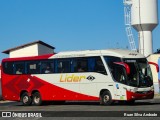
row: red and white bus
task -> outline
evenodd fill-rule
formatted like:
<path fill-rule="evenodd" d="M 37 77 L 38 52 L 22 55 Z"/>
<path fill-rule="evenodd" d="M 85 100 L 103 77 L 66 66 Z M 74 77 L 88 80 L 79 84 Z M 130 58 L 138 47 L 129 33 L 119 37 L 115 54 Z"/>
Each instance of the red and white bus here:
<path fill-rule="evenodd" d="M 142 55 L 138 53 L 126 50 L 114 49 L 108 50 L 91 50 L 81 51 L 61 52 L 56 54 L 52 54 L 40 56 L 27 57 L 19 58 L 7 58 L 2 61 L 2 96 L 4 100 L 21 101 L 25 105 L 41 105 L 43 101 L 100 101 L 101 104 L 105 105 L 109 105 L 116 101 L 127 101 L 133 104 L 135 100 L 146 99 L 152 99 L 154 96 L 154 90 L 151 70 L 146 58 Z"/>

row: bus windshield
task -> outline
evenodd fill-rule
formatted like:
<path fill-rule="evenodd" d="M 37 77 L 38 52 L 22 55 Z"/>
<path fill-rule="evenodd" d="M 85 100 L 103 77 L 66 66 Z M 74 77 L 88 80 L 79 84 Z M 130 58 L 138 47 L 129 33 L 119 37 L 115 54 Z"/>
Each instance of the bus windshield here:
<path fill-rule="evenodd" d="M 127 75 L 127 79 L 128 83 L 130 86 L 139 87 L 149 87 L 153 85 L 153 82 L 151 70 L 149 65 L 146 59 L 144 58 L 140 59 L 123 59 L 123 61 L 129 65 L 130 69 L 131 70 L 129 75 Z"/>
<path fill-rule="evenodd" d="M 113 57 L 109 56 L 108 57 L 104 57 L 107 64 L 113 77 L 115 81 L 120 83 L 135 87 L 149 87 L 153 85 L 152 75 L 150 67 L 146 59 L 145 58 L 135 59 L 121 59 L 117 57 Z M 116 62 L 123 62 L 127 64 L 130 68 L 130 74 L 127 74 L 125 69 L 122 65 L 118 65 L 114 63 Z"/>

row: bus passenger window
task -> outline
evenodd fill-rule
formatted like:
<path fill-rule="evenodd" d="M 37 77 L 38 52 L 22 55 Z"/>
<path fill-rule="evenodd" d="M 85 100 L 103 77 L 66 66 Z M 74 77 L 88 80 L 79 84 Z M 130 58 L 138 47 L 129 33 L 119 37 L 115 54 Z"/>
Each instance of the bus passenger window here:
<path fill-rule="evenodd" d="M 78 67 L 78 72 L 86 72 L 87 66 L 85 61 L 80 61 L 82 62 L 78 63 L 77 69 Z"/>
<path fill-rule="evenodd" d="M 13 66 L 14 66 L 13 62 L 7 62 L 3 63 L 3 69 L 4 73 L 9 74 L 14 74 L 13 70 Z"/>
<path fill-rule="evenodd" d="M 15 72 L 13 73 L 18 74 L 24 74 L 25 72 L 25 66 L 24 62 L 16 62 L 14 63 L 14 67 L 15 71 L 14 69 Z"/>
<path fill-rule="evenodd" d="M 51 61 L 42 61 L 41 64 L 41 73 L 44 74 L 54 73 L 54 64 L 53 60 Z"/>
<path fill-rule="evenodd" d="M 39 74 L 40 72 L 40 62 L 38 61 L 29 61 L 31 62 L 27 62 L 27 74 Z"/>
<path fill-rule="evenodd" d="M 16 74 L 22 74 L 22 72 L 21 68 L 18 68 L 16 72 Z"/>
<path fill-rule="evenodd" d="M 56 69 L 57 67 L 57 72 L 60 73 L 70 73 L 71 71 L 70 64 L 71 64 L 70 60 L 58 60 L 57 66 Z"/>
<path fill-rule="evenodd" d="M 103 63 L 101 59 L 102 58 L 97 58 L 95 62 L 96 62 L 95 65 L 95 72 L 102 73 L 103 74 L 107 74 Z"/>
<path fill-rule="evenodd" d="M 87 58 L 76 58 L 74 61 L 74 72 L 88 72 Z"/>

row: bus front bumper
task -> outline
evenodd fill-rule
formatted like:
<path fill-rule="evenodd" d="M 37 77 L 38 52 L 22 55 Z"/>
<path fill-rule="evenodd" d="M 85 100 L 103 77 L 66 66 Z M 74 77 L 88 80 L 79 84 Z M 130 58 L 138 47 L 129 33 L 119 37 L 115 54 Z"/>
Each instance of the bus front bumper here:
<path fill-rule="evenodd" d="M 127 99 L 128 100 L 136 100 L 149 99 L 153 99 L 154 97 L 154 91 L 140 92 L 136 92 L 126 91 Z"/>

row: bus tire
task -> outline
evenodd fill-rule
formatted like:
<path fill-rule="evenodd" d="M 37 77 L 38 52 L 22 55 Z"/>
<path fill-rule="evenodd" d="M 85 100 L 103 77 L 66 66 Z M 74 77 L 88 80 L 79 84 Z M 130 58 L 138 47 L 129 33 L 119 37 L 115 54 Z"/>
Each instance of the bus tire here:
<path fill-rule="evenodd" d="M 41 96 L 39 92 L 35 92 L 32 97 L 33 97 L 33 102 L 32 100 L 33 104 L 33 105 L 38 106 L 42 105 L 42 101 Z"/>
<path fill-rule="evenodd" d="M 102 105 L 106 105 L 107 106 L 112 104 L 113 103 L 111 93 L 109 91 L 105 91 L 101 94 L 100 98 L 100 102 Z"/>
<path fill-rule="evenodd" d="M 30 96 L 29 96 L 27 92 L 24 92 L 21 96 L 21 101 L 24 106 L 28 106 L 32 104 L 32 100 Z"/>

